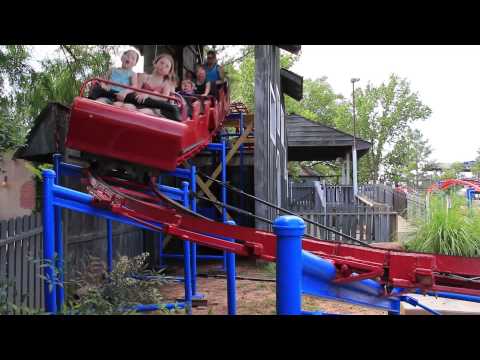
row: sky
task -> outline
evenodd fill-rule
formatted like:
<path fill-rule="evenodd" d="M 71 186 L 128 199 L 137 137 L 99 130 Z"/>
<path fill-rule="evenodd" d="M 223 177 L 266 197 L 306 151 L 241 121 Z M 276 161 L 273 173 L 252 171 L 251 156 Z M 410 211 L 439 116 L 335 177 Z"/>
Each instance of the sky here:
<path fill-rule="evenodd" d="M 347 97 L 351 96 L 351 78 L 361 78 L 356 85 L 363 87 L 369 82 L 376 86 L 388 80 L 389 74 L 394 73 L 409 80 L 412 91 L 417 92 L 421 101 L 432 109 L 431 117 L 417 126 L 428 140 L 433 150 L 430 159 L 445 163 L 474 160 L 480 147 L 480 117 L 477 113 L 480 83 L 480 46 L 394 45 L 302 45 L 300 60 L 290 69 L 309 80 L 325 76 L 335 92 Z M 34 55 L 37 59 L 52 55 L 56 45 L 33 46 Z M 133 70 L 143 73 L 143 57 Z M 116 57 L 115 67 L 120 65 L 119 57 Z M 121 51 L 130 47 L 122 45 Z"/>
<path fill-rule="evenodd" d="M 290 69 L 305 78 L 313 79 L 325 76 L 335 92 L 340 93 L 347 97 L 351 96 L 351 78 L 361 78 L 356 86 L 364 87 L 368 82 L 377 85 L 388 80 L 389 74 L 394 73 L 409 80 L 412 91 L 417 92 L 421 101 L 432 109 L 432 116 L 417 126 L 428 140 L 433 149 L 430 158 L 442 162 L 466 161 L 474 160 L 480 147 L 480 117 L 478 113 L 480 90 L 480 46 L 403 46 L 327 45 L 302 45 L 300 60 Z"/>

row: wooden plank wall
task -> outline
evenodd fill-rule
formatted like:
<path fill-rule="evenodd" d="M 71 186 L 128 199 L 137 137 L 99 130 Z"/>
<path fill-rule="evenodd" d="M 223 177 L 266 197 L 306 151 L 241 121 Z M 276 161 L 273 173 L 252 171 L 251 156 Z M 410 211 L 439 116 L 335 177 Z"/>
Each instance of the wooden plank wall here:
<path fill-rule="evenodd" d="M 392 209 L 398 213 L 403 216 L 407 211 L 408 202 L 406 194 L 383 184 L 368 184 L 359 186 L 359 194 L 365 196 L 371 200 L 379 203 L 383 203 L 389 205 Z"/>
<path fill-rule="evenodd" d="M 287 180 L 285 122 L 280 82 L 280 53 L 278 47 L 271 45 L 256 45 L 255 50 L 256 71 L 255 80 L 255 143 L 254 166 L 254 180 L 255 196 L 281 206 L 286 204 Z M 278 212 L 262 204 L 257 203 L 255 207 L 255 214 L 266 218 L 274 219 Z M 260 229 L 269 229 L 268 225 L 257 220 L 256 227 Z"/>
<path fill-rule="evenodd" d="M 396 212 L 402 215 L 407 212 L 407 195 L 402 192 L 395 191 L 393 189 L 382 184 L 376 184 L 374 185 L 363 185 L 359 186 L 359 194 L 374 202 L 378 205 L 383 205 L 383 209 L 388 209 Z M 288 206 L 292 209 L 299 210 L 308 210 L 315 209 L 320 210 L 322 204 L 318 204 L 318 199 L 315 198 L 315 189 L 313 183 L 292 183 L 290 185 L 290 190 L 288 202 Z M 327 207 L 339 209 L 343 207 L 350 207 L 359 203 L 353 196 L 353 187 L 348 185 L 326 185 L 320 184 L 320 187 L 323 192 L 321 198 L 325 199 Z"/>
<path fill-rule="evenodd" d="M 397 213 L 389 211 L 380 212 L 372 211 L 365 208 L 361 211 L 346 213 L 327 213 L 305 212 L 297 213 L 301 216 L 310 220 L 335 229 L 354 238 L 368 242 L 387 242 L 396 240 L 397 226 Z M 312 224 L 306 223 L 307 227 L 305 233 L 317 237 L 321 239 L 341 241 L 348 243 L 354 243 L 344 239 L 339 235 L 330 232 Z"/>
<path fill-rule="evenodd" d="M 315 188 L 312 183 L 304 184 L 296 184 L 292 183 L 289 200 L 289 209 L 318 223 L 335 229 L 355 238 L 369 242 L 380 242 L 393 241 L 397 239 L 397 220 L 398 212 L 393 209 L 394 197 L 387 197 L 388 192 L 372 187 L 368 189 L 376 201 L 386 201 L 378 206 L 369 206 L 361 203 L 353 197 L 353 186 L 339 186 L 329 185 L 320 187 L 324 193 L 317 196 Z M 336 240 L 342 240 L 341 236 L 332 233 L 308 223 L 306 233 L 323 239 Z M 321 203 L 320 199 L 325 199 L 325 203 Z"/>

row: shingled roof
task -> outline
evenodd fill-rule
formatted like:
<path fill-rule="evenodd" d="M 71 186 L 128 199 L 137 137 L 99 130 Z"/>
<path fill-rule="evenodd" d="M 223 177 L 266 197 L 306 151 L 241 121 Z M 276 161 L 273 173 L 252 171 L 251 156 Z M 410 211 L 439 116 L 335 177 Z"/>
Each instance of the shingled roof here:
<path fill-rule="evenodd" d="M 325 161 L 334 160 L 339 157 L 345 157 L 346 153 L 351 151 L 353 144 L 353 136 L 328 126 L 313 121 L 296 114 L 287 115 L 287 132 L 288 154 L 288 161 L 307 161 L 320 160 Z M 357 157 L 359 158 L 367 153 L 371 147 L 371 143 L 356 136 Z"/>

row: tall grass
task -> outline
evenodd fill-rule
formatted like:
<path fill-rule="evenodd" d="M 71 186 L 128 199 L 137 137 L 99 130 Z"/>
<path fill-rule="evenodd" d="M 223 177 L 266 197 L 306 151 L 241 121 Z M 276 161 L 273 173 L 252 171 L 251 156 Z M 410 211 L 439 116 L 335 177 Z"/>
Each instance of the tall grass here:
<path fill-rule="evenodd" d="M 480 209 L 468 208 L 465 198 L 454 194 L 448 195 L 444 194 L 432 195 L 430 201 L 428 212 L 426 217 L 421 219 L 417 219 L 417 230 L 405 244 L 405 248 L 411 251 L 424 252 L 448 255 L 473 257 L 480 256 Z"/>

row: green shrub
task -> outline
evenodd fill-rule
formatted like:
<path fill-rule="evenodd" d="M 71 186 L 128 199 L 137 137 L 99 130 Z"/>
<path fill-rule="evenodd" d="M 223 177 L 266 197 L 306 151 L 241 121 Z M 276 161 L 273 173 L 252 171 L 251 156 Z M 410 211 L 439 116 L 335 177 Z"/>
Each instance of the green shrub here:
<path fill-rule="evenodd" d="M 471 209 L 467 207 L 466 198 L 453 194 L 431 195 L 428 212 L 426 217 L 422 219 L 417 219 L 417 230 L 405 245 L 406 249 L 411 251 L 424 252 L 448 255 L 473 257 L 480 256 L 480 214 L 478 209 Z"/>
<path fill-rule="evenodd" d="M 41 310 L 32 309 L 24 305 L 19 306 L 9 302 L 8 299 L 8 288 L 15 288 L 15 282 L 0 282 L 0 315 L 37 315 L 46 314 Z"/>
<path fill-rule="evenodd" d="M 105 264 L 97 258 L 90 257 L 86 268 L 76 279 L 65 282 L 66 305 L 61 314 L 68 315 L 99 315 L 134 314 L 127 309 L 140 304 L 161 304 L 162 298 L 158 287 L 166 282 L 163 275 L 159 272 L 154 272 L 147 270 L 147 264 L 148 252 L 132 258 L 124 256 L 118 259 L 111 273 L 107 273 Z M 24 305 L 18 306 L 9 302 L 7 296 L 9 287 L 15 287 L 13 282 L 2 282 L 0 286 L 0 315 L 30 315 L 47 314 L 42 310 L 31 309 Z M 147 275 L 154 276 L 153 280 L 148 281 L 136 279 L 133 275 Z M 180 309 L 170 310 L 160 309 L 162 313 L 176 312 Z M 39 261 L 41 267 L 52 266 L 43 261 Z M 60 275 L 55 267 L 55 278 Z M 45 281 L 43 273 L 40 278 Z"/>
<path fill-rule="evenodd" d="M 106 315 L 132 313 L 124 310 L 139 304 L 157 304 L 161 303 L 162 299 L 158 286 L 166 282 L 160 273 L 146 270 L 147 264 L 148 252 L 132 258 L 124 256 L 119 258 L 114 267 L 111 273 L 107 273 L 104 266 L 100 266 L 98 259 L 92 258 L 90 269 L 96 268 L 97 275 L 87 270 L 79 279 L 70 282 L 69 287 L 70 291 L 75 293 L 75 297 L 69 296 L 68 306 L 65 312 L 71 314 L 99 314 Z M 154 275 L 156 279 L 147 281 L 135 279 L 132 275 L 136 274 L 149 275 Z M 165 308 L 163 312 L 169 312 Z"/>

